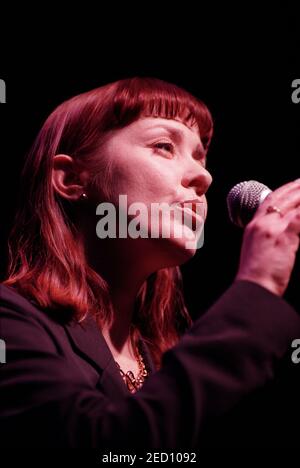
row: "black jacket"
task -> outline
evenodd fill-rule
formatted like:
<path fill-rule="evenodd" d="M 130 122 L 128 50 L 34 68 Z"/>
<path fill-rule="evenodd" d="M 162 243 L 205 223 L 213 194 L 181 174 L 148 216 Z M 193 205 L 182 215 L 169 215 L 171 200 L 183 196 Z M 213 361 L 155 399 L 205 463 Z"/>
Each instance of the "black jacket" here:
<path fill-rule="evenodd" d="M 289 348 L 293 339 L 300 336 L 300 319 L 291 306 L 265 289 L 251 282 L 240 281 L 233 284 L 203 316 L 197 320 L 176 346 L 163 355 L 161 370 L 155 372 L 146 343 L 142 343 L 146 363 L 152 374 L 134 396 L 127 390 L 104 338 L 91 317 L 82 324 L 59 322 L 53 313 L 43 311 L 11 288 L 0 285 L 0 339 L 5 340 L 7 350 L 6 363 L 0 365 L 0 447 L 42 447 L 111 448 L 120 447 L 173 449 L 198 447 L 207 428 L 215 420 L 228 411 L 253 390 L 264 385 L 273 375 L 276 364 Z"/>

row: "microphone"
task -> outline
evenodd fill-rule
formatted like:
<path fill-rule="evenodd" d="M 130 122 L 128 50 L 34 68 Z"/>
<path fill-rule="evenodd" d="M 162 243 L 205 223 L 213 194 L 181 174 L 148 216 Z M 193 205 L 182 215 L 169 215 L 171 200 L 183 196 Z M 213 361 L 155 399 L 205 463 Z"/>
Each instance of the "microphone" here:
<path fill-rule="evenodd" d="M 258 207 L 272 190 L 270 188 L 263 184 L 254 180 L 249 180 L 236 184 L 229 192 L 227 196 L 227 206 L 230 220 L 236 225 L 244 228 L 253 217 Z"/>

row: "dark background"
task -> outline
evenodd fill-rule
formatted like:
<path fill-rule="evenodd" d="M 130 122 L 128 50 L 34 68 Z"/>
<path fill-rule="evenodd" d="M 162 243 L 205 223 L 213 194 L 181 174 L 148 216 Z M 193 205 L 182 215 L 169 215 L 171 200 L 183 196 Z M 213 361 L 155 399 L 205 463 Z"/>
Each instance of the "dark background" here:
<path fill-rule="evenodd" d="M 300 77 L 299 55 L 300 51 L 299 15 L 296 2 L 233 3 L 219 4 L 200 1 L 196 3 L 173 4 L 164 12 L 161 4 L 143 4 L 143 8 L 113 5 L 112 11 L 107 11 L 101 3 L 95 6 L 79 4 L 63 12 L 61 7 L 36 7 L 35 13 L 29 13 L 27 4 L 23 7 L 15 5 L 15 11 L 9 14 L 3 11 L 1 36 L 0 77 L 7 82 L 7 103 L 0 106 L 0 123 L 1 185 L 0 274 L 2 279 L 5 273 L 7 236 L 13 219 L 18 192 L 20 171 L 24 157 L 46 117 L 61 102 L 76 94 L 124 77 L 135 76 L 154 76 L 180 85 L 206 102 L 214 117 L 215 133 L 208 157 L 208 167 L 215 179 L 208 193 L 209 212 L 205 232 L 205 245 L 191 261 L 182 267 L 186 297 L 191 314 L 195 317 L 207 309 L 233 281 L 237 269 L 242 236 L 242 231 L 232 225 L 227 218 L 226 195 L 235 182 L 252 179 L 261 181 L 273 189 L 289 181 L 300 177 L 300 131 L 300 106 L 291 102 L 292 81 Z M 291 377 L 279 377 L 279 398 L 270 393 L 253 396 L 246 412 L 239 408 L 232 424 L 233 432 L 227 428 L 219 434 L 225 446 L 251 444 L 255 432 L 256 445 L 275 446 L 281 441 L 287 428 L 294 434 L 294 442 L 287 435 L 288 443 L 297 444 L 299 415 L 292 402 L 299 399 L 300 390 L 299 365 Z M 300 264 L 299 257 L 285 298 L 300 311 Z M 247 421 L 248 434 L 243 424 L 243 431 L 238 430 L 242 421 Z M 214 430 L 213 438 L 219 437 Z"/>
<path fill-rule="evenodd" d="M 255 178 L 273 189 L 300 176 L 299 151 L 300 147 L 299 126 L 300 106 L 291 102 L 291 81 L 300 77 L 299 52 L 298 15 L 295 2 L 270 3 L 263 8 L 259 4 L 239 5 L 233 3 L 207 6 L 204 1 L 196 4 L 174 5 L 167 11 L 162 11 L 162 5 L 144 5 L 143 9 L 115 6 L 113 12 L 94 7 L 73 6 L 71 11 L 64 12 L 56 7 L 35 11 L 28 23 L 28 13 L 17 7 L 15 13 L 2 19 L 0 78 L 7 82 L 7 103 L 0 105 L 0 138 L 2 203 L 1 214 L 1 278 L 5 275 L 7 235 L 13 219 L 19 184 L 19 175 L 23 160 L 43 121 L 58 104 L 74 95 L 120 78 L 137 75 L 154 76 L 178 84 L 205 101 L 211 110 L 215 123 L 215 134 L 208 158 L 208 167 L 215 180 L 208 193 L 209 213 L 205 231 L 205 245 L 191 261 L 182 267 L 187 302 L 193 317 L 205 310 L 231 283 L 237 270 L 242 232 L 230 224 L 227 214 L 226 195 L 234 183 Z M 298 289 L 300 271 L 297 265 L 286 297 L 298 307 Z"/>

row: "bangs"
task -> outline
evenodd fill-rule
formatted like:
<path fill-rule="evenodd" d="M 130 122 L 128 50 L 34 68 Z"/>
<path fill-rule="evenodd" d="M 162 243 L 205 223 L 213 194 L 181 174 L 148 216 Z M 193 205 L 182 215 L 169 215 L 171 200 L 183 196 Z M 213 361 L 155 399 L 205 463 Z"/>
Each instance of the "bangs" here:
<path fill-rule="evenodd" d="M 149 117 L 157 117 L 169 119 L 178 120 L 190 127 L 197 126 L 204 147 L 206 150 L 212 137 L 213 123 L 211 115 L 205 104 L 186 91 L 174 85 L 155 78 L 132 78 L 117 82 L 115 93 L 113 106 L 114 126 L 120 127 L 125 126 L 142 116 Z"/>
<path fill-rule="evenodd" d="M 48 118 L 42 130 L 42 138 L 44 142 L 49 141 L 53 138 L 53 128 L 56 140 L 55 147 L 51 152 L 70 154 L 79 158 L 92 154 L 99 149 L 99 143 L 105 134 L 112 130 L 124 127 L 141 117 L 158 117 L 180 121 L 190 127 L 196 126 L 205 151 L 208 147 L 213 133 L 213 122 L 210 112 L 204 103 L 183 89 L 173 84 L 155 78 L 139 77 L 134 77 L 117 81 L 76 96 L 58 106 Z M 47 154 L 49 149 L 44 149 Z"/>

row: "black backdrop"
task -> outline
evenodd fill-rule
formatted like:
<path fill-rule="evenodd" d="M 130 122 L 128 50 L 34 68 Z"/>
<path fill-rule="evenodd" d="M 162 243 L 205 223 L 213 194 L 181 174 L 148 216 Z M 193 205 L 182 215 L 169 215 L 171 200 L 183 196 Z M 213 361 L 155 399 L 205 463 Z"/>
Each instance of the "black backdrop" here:
<path fill-rule="evenodd" d="M 162 12 L 162 6 L 150 5 L 142 11 L 116 6 L 113 12 L 94 7 L 80 8 L 65 12 L 54 8 L 32 14 L 28 23 L 28 13 L 17 8 L 15 14 L 8 17 L 4 14 L 1 41 L 1 59 L 0 78 L 6 80 L 7 104 L 0 104 L 2 206 L 1 213 L 1 277 L 5 275 L 7 234 L 13 218 L 19 184 L 19 175 L 23 159 L 43 121 L 54 107 L 71 96 L 120 78 L 137 75 L 155 76 L 178 84 L 204 100 L 211 110 L 215 121 L 215 134 L 208 158 L 208 166 L 215 180 L 208 193 L 209 213 L 205 231 L 205 243 L 194 259 L 182 267 L 187 301 L 193 317 L 206 309 L 233 280 L 237 267 L 242 233 L 228 222 L 225 198 L 232 185 L 242 180 L 255 179 L 263 182 L 273 188 L 300 176 L 299 153 L 300 146 L 299 131 L 300 104 L 293 104 L 291 98 L 291 81 L 300 77 L 298 19 L 294 3 L 270 4 L 263 9 L 257 5 L 240 6 L 232 4 L 224 6 L 216 4 L 207 9 L 203 1 L 196 5 L 173 6 L 171 10 Z M 298 304 L 300 300 L 297 293 L 300 272 L 297 266 L 287 294 L 288 299 Z"/>
<path fill-rule="evenodd" d="M 205 232 L 205 245 L 191 261 L 182 267 L 187 303 L 194 318 L 203 312 L 231 283 L 237 270 L 242 232 L 229 223 L 225 200 L 230 187 L 241 180 L 256 179 L 273 188 L 300 176 L 299 154 L 300 146 L 299 126 L 300 106 L 291 102 L 292 81 L 300 77 L 299 53 L 300 49 L 297 2 L 271 3 L 262 5 L 230 3 L 207 6 L 201 1 L 196 4 L 175 4 L 163 13 L 162 5 L 144 4 L 143 8 L 113 5 L 112 11 L 104 10 L 103 5 L 93 6 L 79 4 L 62 13 L 61 7 L 37 7 L 34 14 L 27 11 L 28 5 L 15 6 L 14 14 L 3 12 L 1 36 L 0 78 L 5 80 L 7 88 L 7 104 L 0 104 L 1 204 L 0 273 L 2 278 L 5 272 L 7 235 L 13 218 L 18 191 L 20 171 L 24 157 L 45 118 L 62 101 L 74 95 L 120 78 L 137 75 L 154 76 L 178 84 L 204 100 L 211 110 L 215 121 L 215 134 L 208 158 L 208 166 L 215 180 L 208 193 L 209 212 Z M 300 263 L 298 259 L 286 298 L 300 310 Z"/>

